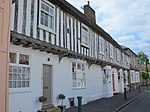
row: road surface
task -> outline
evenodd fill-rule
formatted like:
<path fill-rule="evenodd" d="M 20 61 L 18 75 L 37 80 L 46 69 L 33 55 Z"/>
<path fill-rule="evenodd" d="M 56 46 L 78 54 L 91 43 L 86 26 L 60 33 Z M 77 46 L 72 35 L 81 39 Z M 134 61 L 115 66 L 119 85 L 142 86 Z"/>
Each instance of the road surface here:
<path fill-rule="evenodd" d="M 150 112 L 150 91 L 146 91 L 139 96 L 132 102 L 128 105 L 119 111 L 120 112 Z"/>

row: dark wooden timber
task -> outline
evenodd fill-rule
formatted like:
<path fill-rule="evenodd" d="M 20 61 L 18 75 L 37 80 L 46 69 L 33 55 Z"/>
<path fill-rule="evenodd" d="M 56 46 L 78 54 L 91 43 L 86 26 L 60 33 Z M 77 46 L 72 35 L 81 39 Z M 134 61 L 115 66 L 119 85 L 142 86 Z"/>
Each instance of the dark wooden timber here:
<path fill-rule="evenodd" d="M 109 65 L 118 69 L 126 69 L 124 70 L 130 69 L 119 65 L 117 65 L 113 63 L 98 59 L 94 58 L 78 53 L 71 51 L 70 51 L 66 48 L 61 47 L 54 45 L 51 44 L 44 41 L 42 41 L 36 38 L 34 38 L 27 36 L 11 31 L 11 35 L 10 42 L 11 42 L 15 45 L 23 45 L 23 47 L 32 47 L 33 50 L 38 50 L 42 52 L 53 53 L 54 55 L 58 55 L 59 57 L 59 64 L 64 56 L 65 57 L 79 59 L 86 61 L 89 65 L 88 64 L 89 69 L 93 63 L 94 64 L 101 65 L 102 67 L 107 66 Z"/>

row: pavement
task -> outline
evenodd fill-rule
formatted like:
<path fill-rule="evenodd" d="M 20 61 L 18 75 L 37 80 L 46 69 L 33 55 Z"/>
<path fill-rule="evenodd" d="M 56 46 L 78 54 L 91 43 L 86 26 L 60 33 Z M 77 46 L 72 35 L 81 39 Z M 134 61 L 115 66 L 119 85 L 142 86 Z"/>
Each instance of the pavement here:
<path fill-rule="evenodd" d="M 146 87 L 141 87 L 141 89 L 140 93 L 138 88 L 136 89 L 132 89 L 131 92 L 127 92 L 127 99 L 124 99 L 124 95 L 125 94 L 121 93 L 109 98 L 102 98 L 88 103 L 82 106 L 82 112 L 119 112 L 119 110 L 120 110 L 129 104 L 133 101 L 140 95 L 144 93 L 146 89 Z M 71 107 L 73 108 L 66 109 L 66 112 L 78 112 L 78 108 L 76 107 Z"/>

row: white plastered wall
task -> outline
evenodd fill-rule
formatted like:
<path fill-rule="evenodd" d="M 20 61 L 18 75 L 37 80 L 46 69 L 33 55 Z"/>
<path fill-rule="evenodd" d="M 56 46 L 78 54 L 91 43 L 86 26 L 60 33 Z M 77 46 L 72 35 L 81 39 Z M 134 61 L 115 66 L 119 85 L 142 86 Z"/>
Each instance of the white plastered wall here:
<path fill-rule="evenodd" d="M 40 50 L 32 50 L 32 48 L 24 48 L 21 46 L 16 46 L 11 44 L 10 49 L 10 51 L 14 51 L 20 53 L 29 54 L 30 56 L 30 62 L 31 66 L 30 68 L 31 78 L 30 87 L 30 91 L 11 93 L 13 92 L 9 92 L 9 112 L 34 112 L 40 109 L 41 107 L 41 103 L 39 103 L 38 98 L 43 95 L 43 64 L 51 65 L 52 67 L 52 99 L 52 103 L 56 106 L 61 104 L 61 101 L 57 98 L 59 93 L 63 93 L 66 97 L 64 101 L 64 103 L 68 109 L 69 105 L 69 101 L 68 98 L 73 97 L 75 98 L 74 103 L 75 101 L 75 105 L 77 105 L 77 96 L 83 96 L 83 101 L 82 99 L 83 104 L 85 104 L 90 101 L 101 98 L 103 96 L 112 96 L 112 87 L 110 83 L 108 92 L 103 91 L 102 85 L 103 87 L 102 81 L 103 83 L 102 76 L 102 69 L 100 65 L 94 65 L 94 64 L 89 68 L 88 69 L 88 65 L 89 64 L 84 61 L 75 59 L 71 59 L 66 57 L 62 59 L 60 63 L 57 55 L 52 55 L 54 54 L 43 52 L 38 51 Z M 72 86 L 72 62 L 81 62 L 86 64 L 86 87 L 81 89 L 73 89 Z M 48 61 L 48 58 L 50 58 L 50 61 Z"/>

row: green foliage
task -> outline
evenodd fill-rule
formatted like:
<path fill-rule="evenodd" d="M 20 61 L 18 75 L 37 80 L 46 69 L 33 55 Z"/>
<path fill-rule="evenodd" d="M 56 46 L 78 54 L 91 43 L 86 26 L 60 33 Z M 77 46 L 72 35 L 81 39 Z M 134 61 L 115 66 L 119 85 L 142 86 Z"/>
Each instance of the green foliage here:
<path fill-rule="evenodd" d="M 149 62 L 148 56 L 142 51 L 138 53 L 137 56 L 137 60 L 139 64 L 144 64 L 144 70 L 142 70 L 141 69 L 140 74 L 143 78 L 143 79 L 147 80 L 149 77 L 149 71 L 147 65 Z"/>
<path fill-rule="evenodd" d="M 149 79 L 149 75 L 147 71 L 142 71 L 141 69 L 140 74 L 142 77 L 142 78 L 146 80 L 148 77 Z"/>
<path fill-rule="evenodd" d="M 139 51 L 141 52 L 138 52 L 137 57 L 137 63 L 142 64 L 146 63 L 145 62 L 149 63 L 148 55 L 146 55 L 143 51 Z"/>
<path fill-rule="evenodd" d="M 47 97 L 43 96 L 39 97 L 39 102 L 43 102 L 43 103 L 47 101 Z"/>
<path fill-rule="evenodd" d="M 65 99 L 65 95 L 63 94 L 59 94 L 58 97 L 60 99 Z"/>

